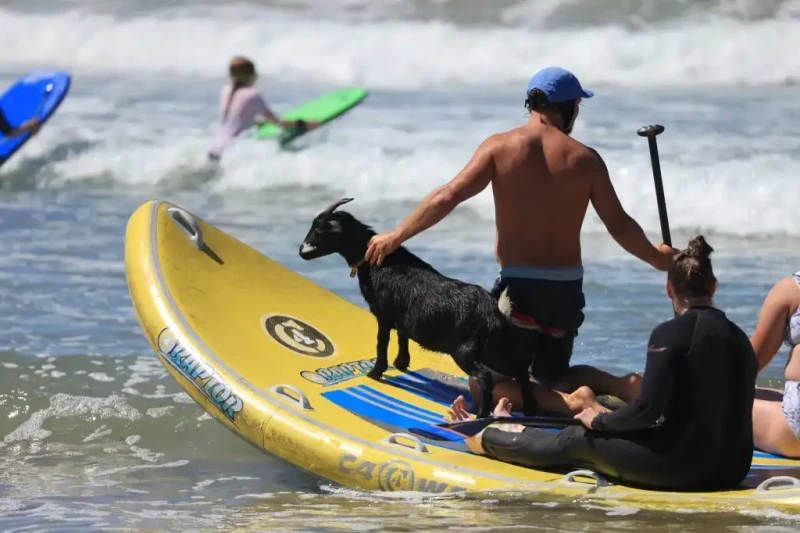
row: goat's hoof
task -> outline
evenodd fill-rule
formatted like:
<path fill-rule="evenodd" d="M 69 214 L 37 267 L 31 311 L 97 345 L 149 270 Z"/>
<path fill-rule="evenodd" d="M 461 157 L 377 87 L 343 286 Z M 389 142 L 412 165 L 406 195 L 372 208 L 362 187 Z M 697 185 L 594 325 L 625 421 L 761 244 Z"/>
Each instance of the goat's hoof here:
<path fill-rule="evenodd" d="M 383 373 L 378 371 L 372 370 L 366 376 L 370 378 L 379 381 L 381 381 Z"/>
<path fill-rule="evenodd" d="M 404 372 L 408 370 L 410 363 L 410 359 L 406 358 L 402 359 L 398 357 L 398 358 L 394 360 L 393 365 L 397 370 Z"/>

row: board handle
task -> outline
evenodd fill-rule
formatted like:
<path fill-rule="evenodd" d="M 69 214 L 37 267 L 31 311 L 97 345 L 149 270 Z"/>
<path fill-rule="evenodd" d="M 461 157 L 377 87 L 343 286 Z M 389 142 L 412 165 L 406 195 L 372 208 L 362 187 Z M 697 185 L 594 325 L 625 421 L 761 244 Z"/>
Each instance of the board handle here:
<path fill-rule="evenodd" d="M 166 209 L 167 214 L 172 218 L 179 228 L 189 239 L 199 251 L 204 248 L 204 242 L 202 232 L 198 223 L 192 215 L 186 211 L 176 206 L 171 206 Z"/>
<path fill-rule="evenodd" d="M 299 388 L 286 384 L 281 384 L 268 388 L 269 391 L 275 394 L 283 396 L 300 406 L 301 409 L 308 411 L 312 411 L 314 410 L 307 397 Z M 286 392 L 291 391 L 298 396 L 294 397 Z"/>
<path fill-rule="evenodd" d="M 787 483 L 791 485 L 791 488 L 800 488 L 800 479 L 790 476 L 774 476 L 762 482 L 754 491 L 759 492 L 769 491 L 774 485 L 778 484 L 782 485 Z"/>
<path fill-rule="evenodd" d="M 398 441 L 398 438 L 403 438 L 412 441 L 414 445 L 414 449 L 418 452 L 424 454 L 430 453 L 426 446 L 420 439 L 413 435 L 408 433 L 393 433 L 381 442 L 384 442 L 393 445 L 407 447 Z"/>
<path fill-rule="evenodd" d="M 590 470 L 582 469 L 580 470 L 576 470 L 569 473 L 562 478 L 562 482 L 581 483 L 574 478 L 580 476 L 593 478 L 595 481 L 595 487 L 605 487 L 609 485 L 608 481 L 604 477 L 597 473 Z"/>

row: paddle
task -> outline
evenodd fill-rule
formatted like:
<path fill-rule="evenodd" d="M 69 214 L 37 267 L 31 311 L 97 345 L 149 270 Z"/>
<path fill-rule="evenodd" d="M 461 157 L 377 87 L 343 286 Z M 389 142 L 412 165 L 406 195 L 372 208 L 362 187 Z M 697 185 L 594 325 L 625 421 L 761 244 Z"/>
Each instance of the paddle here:
<path fill-rule="evenodd" d="M 533 427 L 560 427 L 574 425 L 582 425 L 581 421 L 568 417 L 523 416 L 521 417 L 489 417 L 458 422 L 450 423 L 442 423 L 432 427 L 440 428 L 456 432 L 464 436 L 473 436 L 494 423 L 520 424 Z"/>
<path fill-rule="evenodd" d="M 672 247 L 671 240 L 670 231 L 664 194 L 656 137 L 665 130 L 663 125 L 652 125 L 644 126 L 637 130 L 637 134 L 642 137 L 647 137 L 648 141 L 653 175 L 658 205 L 662 236 L 663 243 Z"/>

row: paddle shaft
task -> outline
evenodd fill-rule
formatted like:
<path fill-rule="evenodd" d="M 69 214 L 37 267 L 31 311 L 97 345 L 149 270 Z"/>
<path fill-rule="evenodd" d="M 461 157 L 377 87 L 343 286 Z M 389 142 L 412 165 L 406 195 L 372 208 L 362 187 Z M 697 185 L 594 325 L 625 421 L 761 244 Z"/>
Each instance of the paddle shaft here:
<path fill-rule="evenodd" d="M 445 424 L 439 424 L 438 426 L 458 433 L 467 436 L 471 436 L 477 434 L 488 426 L 494 423 L 520 424 L 535 427 L 557 427 L 575 425 L 582 425 L 581 421 L 567 417 L 546 417 L 529 416 L 525 417 L 489 417 L 460 422 Z"/>
<path fill-rule="evenodd" d="M 637 132 L 638 136 L 647 137 L 648 141 L 652 169 L 658 207 L 663 243 L 672 247 L 669 223 L 665 199 L 656 137 L 666 129 L 660 125 L 650 125 L 640 128 Z"/>

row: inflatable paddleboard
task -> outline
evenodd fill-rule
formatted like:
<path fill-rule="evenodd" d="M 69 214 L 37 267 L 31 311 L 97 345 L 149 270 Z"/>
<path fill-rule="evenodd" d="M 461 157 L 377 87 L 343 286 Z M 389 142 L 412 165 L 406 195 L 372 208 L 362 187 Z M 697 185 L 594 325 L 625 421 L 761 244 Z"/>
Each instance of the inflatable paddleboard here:
<path fill-rule="evenodd" d="M 663 510 L 699 509 L 705 511 L 759 508 L 800 510 L 800 462 L 755 452 L 751 473 L 738 490 L 714 493 L 681 493 L 640 490 L 614 484 L 588 470 L 556 473 L 523 468 L 470 453 L 464 442 L 435 431 L 453 397 L 465 393 L 466 379 L 450 358 L 411 346 L 411 369 L 405 373 L 390 368 L 381 383 L 365 377 L 375 362 L 376 322 L 369 312 L 302 277 L 199 218 L 173 204 L 155 201 L 139 206 L 128 222 L 125 240 L 125 264 L 131 299 L 145 334 L 160 361 L 186 392 L 220 423 L 254 445 L 320 477 L 345 486 L 377 491 L 415 491 L 440 494 L 514 491 L 514 498 L 544 498 L 556 496 Z M 350 270 L 342 261 L 341 276 L 348 276 Z M 393 335 L 389 353 L 396 353 L 396 340 Z"/>
<path fill-rule="evenodd" d="M 71 77 L 67 72 L 49 71 L 42 70 L 33 72 L 18 80 L 0 96 L 0 107 L 11 125 L 16 126 L 32 118 L 37 118 L 44 124 L 55 112 L 68 93 L 71 81 Z M 32 137 L 29 133 L 8 138 L 0 135 L 0 166 L 6 161 Z"/>
<path fill-rule="evenodd" d="M 298 120 L 315 121 L 321 124 L 331 121 L 357 105 L 366 97 L 368 91 L 358 88 L 349 88 L 327 93 L 315 99 L 291 109 L 281 116 L 281 120 Z M 304 130 L 284 130 L 273 124 L 266 124 L 258 128 L 257 135 L 258 139 L 277 138 L 284 144 L 304 134 Z"/>

